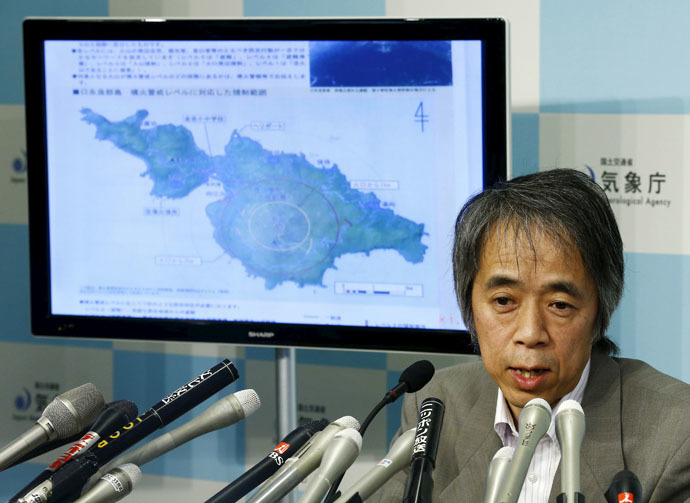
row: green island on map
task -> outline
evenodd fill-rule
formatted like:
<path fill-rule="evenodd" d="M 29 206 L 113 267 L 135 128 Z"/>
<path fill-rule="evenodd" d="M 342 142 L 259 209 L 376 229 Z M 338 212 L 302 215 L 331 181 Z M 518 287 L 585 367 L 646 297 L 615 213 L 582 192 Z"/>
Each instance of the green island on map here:
<path fill-rule="evenodd" d="M 117 148 L 144 161 L 147 169 L 143 174 L 153 181 L 152 196 L 164 198 L 183 198 L 211 178 L 222 182 L 226 197 L 207 205 L 206 212 L 214 228 L 214 239 L 228 255 L 241 261 L 249 275 L 264 278 L 267 290 L 287 281 L 300 285 L 323 285 L 323 276 L 327 269 L 335 268 L 334 259 L 346 254 L 365 253 L 378 249 L 394 249 L 409 263 L 421 263 L 427 247 L 421 243 L 425 225 L 396 215 L 391 209 L 382 207 L 381 202 L 373 193 L 354 190 L 335 164 L 327 168 L 316 167 L 301 154 L 274 152 L 264 149 L 260 143 L 233 131 L 222 155 L 211 156 L 198 147 L 191 132 L 185 127 L 171 124 L 141 128 L 149 111 L 141 110 L 119 122 L 113 122 L 85 107 L 81 111 L 84 121 L 96 127 L 96 139 L 111 141 Z"/>

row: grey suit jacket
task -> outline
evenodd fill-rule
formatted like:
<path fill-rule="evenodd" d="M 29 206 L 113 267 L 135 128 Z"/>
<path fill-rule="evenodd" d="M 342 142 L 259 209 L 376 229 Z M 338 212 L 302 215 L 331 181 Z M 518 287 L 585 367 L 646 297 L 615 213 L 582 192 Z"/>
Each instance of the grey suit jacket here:
<path fill-rule="evenodd" d="M 596 351 L 592 355 L 590 375 L 582 403 L 586 419 L 586 432 L 581 451 L 582 491 L 588 503 L 606 503 L 604 495 L 616 473 L 626 467 L 640 478 L 643 489 L 643 501 L 654 503 L 690 502 L 690 386 L 657 371 L 642 361 L 612 358 Z M 497 394 L 497 387 L 480 362 L 455 366 L 441 371 L 419 393 L 405 397 L 400 432 L 415 427 L 419 406 L 424 399 L 431 396 L 441 399 L 447 408 L 434 473 L 433 502 L 463 502 L 482 503 L 484 496 L 487 470 L 492 457 L 502 445 L 493 427 Z M 367 501 L 398 502 L 402 500 L 407 472 L 401 472 Z M 549 502 L 554 502 L 561 491 L 559 466 L 553 482 Z"/>

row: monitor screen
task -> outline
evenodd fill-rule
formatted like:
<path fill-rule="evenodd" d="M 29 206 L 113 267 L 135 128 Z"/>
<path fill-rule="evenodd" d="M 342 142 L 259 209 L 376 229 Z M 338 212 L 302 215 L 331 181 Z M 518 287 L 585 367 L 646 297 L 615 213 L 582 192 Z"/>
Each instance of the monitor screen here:
<path fill-rule="evenodd" d="M 32 330 L 36 335 L 200 341 L 294 346 L 460 352 L 469 348 L 453 288 L 451 254 L 454 220 L 465 199 L 506 174 L 508 158 L 506 25 L 499 19 L 350 19 L 270 20 L 108 19 L 27 19 L 24 23 L 31 252 Z"/>

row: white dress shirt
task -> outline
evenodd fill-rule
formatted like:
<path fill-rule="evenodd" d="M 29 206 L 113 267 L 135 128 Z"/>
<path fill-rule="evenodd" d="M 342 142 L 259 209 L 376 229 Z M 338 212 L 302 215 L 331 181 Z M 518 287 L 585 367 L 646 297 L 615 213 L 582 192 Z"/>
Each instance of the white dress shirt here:
<path fill-rule="evenodd" d="M 553 410 L 551 422 L 546 433 L 537 446 L 518 500 L 519 503 L 547 503 L 557 468 L 561 458 L 561 452 L 555 430 L 555 418 L 560 404 L 567 400 L 571 399 L 581 402 L 588 379 L 591 359 L 587 363 L 575 388 L 561 399 Z M 519 436 L 502 392 L 499 387 L 498 393 L 494 426 L 496 432 L 502 440 L 503 446 L 516 447 Z"/>

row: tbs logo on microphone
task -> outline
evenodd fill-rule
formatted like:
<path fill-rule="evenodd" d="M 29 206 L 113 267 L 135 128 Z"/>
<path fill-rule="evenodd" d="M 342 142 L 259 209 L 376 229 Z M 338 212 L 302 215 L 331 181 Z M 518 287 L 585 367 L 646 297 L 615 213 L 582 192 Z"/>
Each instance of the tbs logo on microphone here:
<path fill-rule="evenodd" d="M 282 456 L 290 447 L 290 443 L 282 442 L 277 445 L 269 455 L 269 457 L 275 461 L 278 466 L 280 466 L 285 462 Z"/>

